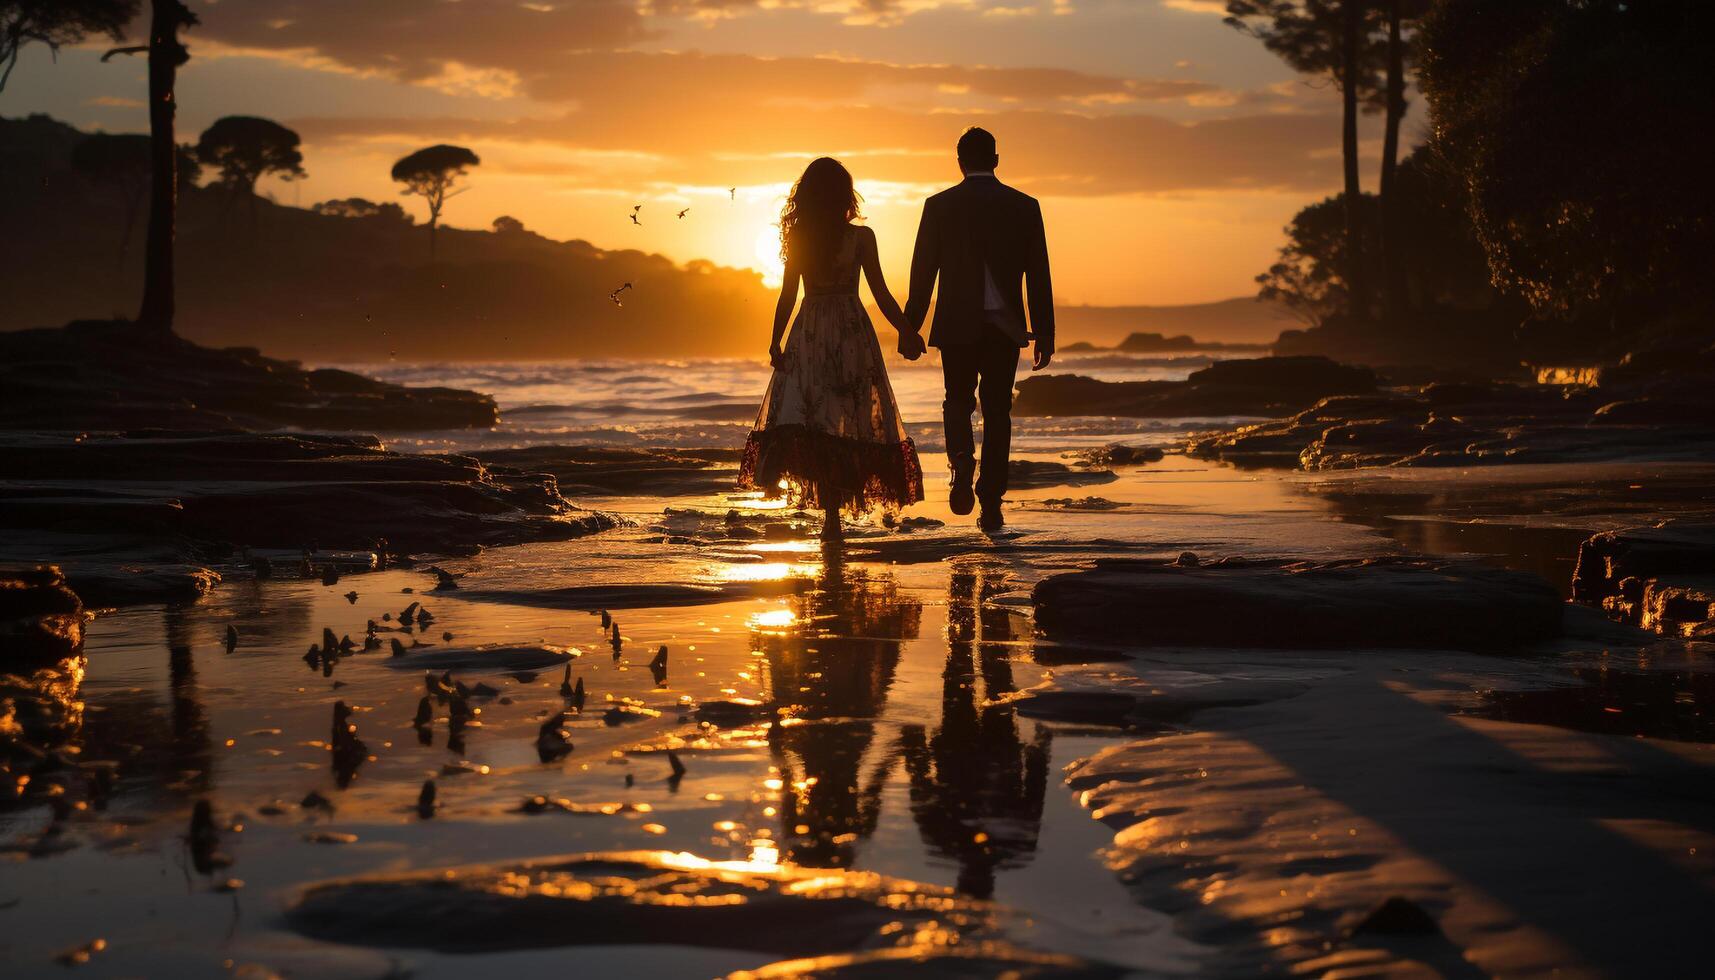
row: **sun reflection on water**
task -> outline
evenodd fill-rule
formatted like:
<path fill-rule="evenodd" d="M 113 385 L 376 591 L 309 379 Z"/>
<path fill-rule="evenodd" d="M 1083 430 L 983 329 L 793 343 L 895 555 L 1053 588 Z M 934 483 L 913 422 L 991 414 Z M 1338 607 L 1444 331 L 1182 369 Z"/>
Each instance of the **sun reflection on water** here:
<path fill-rule="evenodd" d="M 818 567 L 814 564 L 783 562 L 767 562 L 752 564 L 721 566 L 712 569 L 712 573 L 719 582 L 752 582 L 781 581 L 794 578 L 809 578 L 817 575 Z"/>
<path fill-rule="evenodd" d="M 752 615 L 747 622 L 752 629 L 772 631 L 784 630 L 791 627 L 799 621 L 795 612 L 790 609 L 782 608 L 762 612 Z"/>
<path fill-rule="evenodd" d="M 819 552 L 821 548 L 820 543 L 807 539 L 759 542 L 747 546 L 747 550 L 758 552 L 776 552 L 809 553 Z"/>

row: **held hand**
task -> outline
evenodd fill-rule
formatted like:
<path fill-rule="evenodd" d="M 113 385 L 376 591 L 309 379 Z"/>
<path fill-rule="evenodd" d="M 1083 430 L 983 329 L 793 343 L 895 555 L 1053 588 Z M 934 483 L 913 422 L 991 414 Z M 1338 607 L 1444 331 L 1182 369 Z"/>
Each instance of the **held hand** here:
<path fill-rule="evenodd" d="M 899 338 L 898 351 L 902 357 L 909 361 L 914 361 L 920 358 L 926 349 L 926 344 L 921 335 L 913 332 L 901 332 Z"/>
<path fill-rule="evenodd" d="M 1033 371 L 1039 371 L 1049 366 L 1052 360 L 1054 348 L 1038 342 L 1035 346 L 1032 368 Z"/>
<path fill-rule="evenodd" d="M 772 345 L 769 350 L 769 360 L 772 367 L 778 370 L 783 370 L 785 366 L 785 360 L 781 348 L 777 345 Z"/>

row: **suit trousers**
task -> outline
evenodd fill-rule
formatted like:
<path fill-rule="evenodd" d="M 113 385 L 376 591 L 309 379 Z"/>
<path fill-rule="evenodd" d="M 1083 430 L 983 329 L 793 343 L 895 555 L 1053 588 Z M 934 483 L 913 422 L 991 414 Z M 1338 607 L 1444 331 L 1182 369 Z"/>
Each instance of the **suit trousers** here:
<path fill-rule="evenodd" d="M 1007 489 L 1011 431 L 1010 411 L 1021 347 L 994 325 L 984 328 L 976 342 L 940 347 L 945 389 L 943 409 L 946 448 L 955 481 L 966 479 L 975 468 L 975 445 L 971 416 L 980 403 L 983 422 L 983 440 L 980 472 L 974 490 L 980 500 L 997 503 Z"/>

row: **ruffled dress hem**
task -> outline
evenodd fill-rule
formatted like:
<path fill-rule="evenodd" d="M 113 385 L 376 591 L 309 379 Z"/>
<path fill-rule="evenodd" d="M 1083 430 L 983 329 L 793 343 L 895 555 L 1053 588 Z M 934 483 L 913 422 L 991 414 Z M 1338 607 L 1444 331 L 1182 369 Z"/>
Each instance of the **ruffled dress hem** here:
<path fill-rule="evenodd" d="M 751 432 L 744 450 L 738 482 L 739 489 L 759 490 L 771 496 L 783 493 L 806 509 L 827 510 L 831 504 L 848 513 L 861 514 L 878 507 L 891 513 L 924 499 L 923 475 L 914 445 L 910 437 L 896 442 L 873 442 L 838 436 L 795 424 L 773 426 Z"/>

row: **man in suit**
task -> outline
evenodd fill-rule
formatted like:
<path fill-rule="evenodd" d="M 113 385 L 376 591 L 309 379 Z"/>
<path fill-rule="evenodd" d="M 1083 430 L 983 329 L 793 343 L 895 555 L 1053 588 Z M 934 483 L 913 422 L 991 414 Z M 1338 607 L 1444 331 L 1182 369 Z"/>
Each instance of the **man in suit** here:
<path fill-rule="evenodd" d="M 994 136 L 974 126 L 961 136 L 956 150 L 964 181 L 927 199 L 916 240 L 905 312 L 909 327 L 920 332 L 939 278 L 939 288 L 928 345 L 940 348 L 945 385 L 944 418 L 946 447 L 952 472 L 951 509 L 959 515 L 969 514 L 978 500 L 981 504 L 980 527 L 990 532 L 1002 528 L 1001 501 L 1006 490 L 1011 431 L 1010 414 L 1019 350 L 1034 343 L 1033 371 L 1048 367 L 1054 351 L 1054 309 L 1044 226 L 1038 201 L 999 182 L 994 173 L 998 160 Z M 980 402 L 983 419 L 982 457 L 979 476 L 970 415 Z M 900 351 L 912 357 L 923 344 L 918 335 L 901 335 Z"/>

